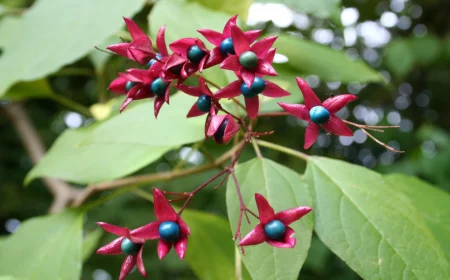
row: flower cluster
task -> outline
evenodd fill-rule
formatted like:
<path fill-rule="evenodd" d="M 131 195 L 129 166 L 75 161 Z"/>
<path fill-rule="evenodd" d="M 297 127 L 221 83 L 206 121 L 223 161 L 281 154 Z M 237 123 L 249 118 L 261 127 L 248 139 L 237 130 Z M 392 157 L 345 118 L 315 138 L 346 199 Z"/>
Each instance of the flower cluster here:
<path fill-rule="evenodd" d="M 261 30 L 252 30 L 244 32 L 236 25 L 237 16 L 232 16 L 225 25 L 222 32 L 206 29 L 197 30 L 215 47 L 211 50 L 206 47 L 204 42 L 198 38 L 183 38 L 169 44 L 168 49 L 165 40 L 165 26 L 161 27 L 156 38 L 156 52 L 153 48 L 151 39 L 131 19 L 125 18 L 125 22 L 132 38 L 131 42 L 115 44 L 108 47 L 110 51 L 134 61 L 146 67 L 146 69 L 128 69 L 123 73 L 119 73 L 119 77 L 112 81 L 108 89 L 114 92 L 127 95 L 120 109 L 121 112 L 134 100 L 154 98 L 154 113 L 156 118 L 163 104 L 169 104 L 171 88 L 175 88 L 189 95 L 193 96 L 198 99 L 187 114 L 188 118 L 207 114 L 205 125 L 205 137 L 212 137 L 218 144 L 227 143 L 239 130 L 238 117 L 234 116 L 221 106 L 220 99 L 228 99 L 243 95 L 248 116 L 252 119 L 257 117 L 259 108 L 259 94 L 270 97 L 282 97 L 290 94 L 272 82 L 265 80 L 263 76 L 273 76 L 278 75 L 272 65 L 275 53 L 274 44 L 276 37 L 269 37 L 256 41 L 260 34 Z M 207 81 L 199 75 L 203 70 L 218 65 L 221 69 L 234 71 L 236 80 L 214 94 L 207 86 Z M 198 80 L 198 86 L 188 86 L 185 82 L 188 77 L 193 77 Z M 226 115 L 218 115 L 220 110 Z"/>
<path fill-rule="evenodd" d="M 154 202 L 154 208 L 157 220 L 141 227 L 131 230 L 102 222 L 97 222 L 105 231 L 120 236 L 97 250 L 97 254 L 106 254 L 111 255 L 124 254 L 126 256 L 121 268 L 119 280 L 123 280 L 130 272 L 136 265 L 140 273 L 145 277 L 147 276 L 142 257 L 143 250 L 145 242 L 158 239 L 157 252 L 160 261 L 166 256 L 173 246 L 180 260 L 183 260 L 187 249 L 188 237 L 191 233 L 189 227 L 180 216 L 182 212 L 176 213 L 169 203 L 162 191 L 155 188 L 153 192 Z M 260 223 L 241 240 L 239 246 L 246 246 L 259 244 L 265 241 L 272 246 L 282 248 L 294 248 L 296 241 L 293 229 L 288 226 L 313 210 L 308 207 L 298 207 L 282 211 L 275 214 L 273 209 L 265 198 L 260 194 L 256 194 L 255 197 L 259 213 L 259 217 Z"/>

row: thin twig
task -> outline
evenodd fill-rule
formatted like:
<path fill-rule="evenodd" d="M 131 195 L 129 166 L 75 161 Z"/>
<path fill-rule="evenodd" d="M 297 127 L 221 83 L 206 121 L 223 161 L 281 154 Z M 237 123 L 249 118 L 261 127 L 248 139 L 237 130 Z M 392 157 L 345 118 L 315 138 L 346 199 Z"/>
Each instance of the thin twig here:
<path fill-rule="evenodd" d="M 383 132 L 385 131 L 381 129 L 383 128 L 399 128 L 399 126 L 380 126 L 364 125 L 352 122 L 345 120 L 343 120 L 343 122 L 361 129 L 366 129 L 378 132 Z"/>
<path fill-rule="evenodd" d="M 129 185 L 136 185 L 161 181 L 170 180 L 181 177 L 196 174 L 208 170 L 216 168 L 234 156 L 237 151 L 246 143 L 242 140 L 241 142 L 225 153 L 214 162 L 195 167 L 180 170 L 176 170 L 152 174 L 139 175 L 95 184 L 93 184 L 84 189 L 82 193 L 75 199 L 73 206 L 78 206 L 82 204 L 93 194 L 97 192 L 114 189 Z"/>
<path fill-rule="evenodd" d="M 5 113 L 10 119 L 21 141 L 33 163 L 33 164 L 37 164 L 42 157 L 44 156 L 45 152 L 44 146 L 40 138 L 24 107 L 21 103 L 11 103 L 4 108 Z M 61 180 L 50 178 L 43 178 L 42 180 L 48 189 L 52 194 L 54 198 L 53 202 L 49 209 L 50 213 L 60 212 L 82 191 L 72 187 Z"/>
<path fill-rule="evenodd" d="M 178 214 L 180 217 L 183 211 L 186 207 L 190 201 L 194 196 L 194 195 L 200 191 L 204 188 L 208 186 L 211 182 L 215 180 L 219 177 L 228 172 L 228 170 L 223 170 L 198 187 L 196 189 L 189 193 L 185 202 L 178 213 Z"/>
<path fill-rule="evenodd" d="M 257 143 L 253 137 L 251 141 L 251 142 L 256 154 L 258 158 L 263 158 L 263 156 L 259 147 Z"/>
<path fill-rule="evenodd" d="M 309 156 L 306 154 L 289 148 L 279 145 L 269 142 L 261 140 L 253 140 L 256 141 L 258 145 L 285 153 L 304 160 L 308 160 Z"/>
<path fill-rule="evenodd" d="M 371 138 L 377 143 L 389 150 L 395 153 L 404 153 L 404 151 L 398 150 L 395 149 L 382 142 L 369 133 L 364 129 L 361 128 L 361 129 L 365 134 Z"/>

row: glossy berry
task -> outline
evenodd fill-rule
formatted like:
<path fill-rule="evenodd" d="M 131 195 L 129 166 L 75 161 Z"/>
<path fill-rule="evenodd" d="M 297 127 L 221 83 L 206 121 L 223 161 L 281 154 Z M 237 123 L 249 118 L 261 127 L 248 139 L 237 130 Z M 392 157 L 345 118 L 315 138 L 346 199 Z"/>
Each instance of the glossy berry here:
<path fill-rule="evenodd" d="M 254 52 L 250 51 L 244 51 L 239 57 L 239 61 L 241 65 L 245 68 L 250 69 L 256 67 L 258 63 L 258 58 L 256 54 Z"/>
<path fill-rule="evenodd" d="M 135 243 L 128 239 L 129 238 L 124 238 L 121 243 L 121 249 L 125 255 L 134 255 L 138 253 L 142 245 L 142 244 Z"/>
<path fill-rule="evenodd" d="M 128 81 L 127 82 L 125 86 L 126 90 L 128 91 L 136 84 L 134 82 Z"/>
<path fill-rule="evenodd" d="M 205 94 L 202 94 L 198 99 L 196 103 L 196 106 L 203 112 L 209 112 L 209 111 L 211 107 L 211 97 Z"/>
<path fill-rule="evenodd" d="M 312 108 L 311 108 L 309 112 L 311 120 L 316 124 L 322 124 L 326 123 L 329 119 L 330 118 L 330 114 L 327 109 L 326 109 L 322 106 L 316 106 Z"/>
<path fill-rule="evenodd" d="M 148 65 L 147 63 L 148 67 L 150 67 L 158 60 L 155 60 L 158 59 L 159 61 L 162 57 L 162 55 L 158 54 L 157 53 L 156 58 L 157 59 L 151 59 L 148 63 Z"/>
<path fill-rule="evenodd" d="M 278 220 L 272 220 L 264 226 L 264 229 L 266 234 L 270 239 L 277 240 L 283 237 L 285 233 L 286 229 L 285 225 L 280 221 Z"/>
<path fill-rule="evenodd" d="M 163 96 L 167 87 L 167 83 L 162 80 L 161 78 L 157 78 L 151 83 L 151 87 L 150 88 L 152 93 L 158 96 Z"/>
<path fill-rule="evenodd" d="M 225 119 L 220 125 L 216 132 L 215 131 L 214 137 L 217 143 L 222 143 L 225 130 L 229 121 L 228 119 Z"/>
<path fill-rule="evenodd" d="M 174 242 L 178 240 L 180 236 L 180 229 L 177 223 L 170 221 L 165 221 L 167 222 L 162 222 L 159 227 L 159 234 L 162 239 L 168 242 Z"/>
<path fill-rule="evenodd" d="M 190 61 L 196 64 L 200 63 L 201 59 L 207 54 L 196 45 L 192 45 L 188 50 L 187 52 L 187 56 Z"/>
<path fill-rule="evenodd" d="M 251 87 L 250 88 L 244 83 L 242 83 L 240 88 L 241 92 L 244 96 L 245 97 L 249 98 L 250 97 L 255 97 L 265 89 L 265 82 L 262 78 L 256 77 L 255 77 L 254 81 Z"/>
<path fill-rule="evenodd" d="M 226 38 L 221 42 L 220 47 L 221 52 L 225 55 L 230 54 L 235 54 L 235 52 L 232 39 L 230 38 Z"/>

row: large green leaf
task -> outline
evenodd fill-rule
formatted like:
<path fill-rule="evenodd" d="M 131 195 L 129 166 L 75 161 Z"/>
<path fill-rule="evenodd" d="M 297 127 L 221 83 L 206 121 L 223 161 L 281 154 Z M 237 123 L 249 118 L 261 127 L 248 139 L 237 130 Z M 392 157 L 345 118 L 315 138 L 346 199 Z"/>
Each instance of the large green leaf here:
<path fill-rule="evenodd" d="M 233 0 L 221 1 L 199 0 L 189 0 L 187 1 L 195 2 L 199 3 L 213 10 L 226 12 L 232 15 L 238 14 L 244 21 L 245 19 L 246 21 L 249 10 L 251 3 L 252 5 L 252 0 Z"/>
<path fill-rule="evenodd" d="M 144 0 L 135 0 L 121 1 L 113 4 L 108 0 L 67 0 L 63 1 L 55 0 L 38 0 L 27 12 L 14 27 L 10 32 L 9 40 L 2 44 L 3 53 L 0 59 L 0 70 L 2 74 L 0 80 L 0 95 L 4 94 L 9 87 L 19 81 L 30 81 L 38 79 L 48 74 L 56 71 L 62 66 L 77 60 L 92 50 L 94 46 L 101 43 L 115 32 L 123 25 L 122 16 L 130 16 L 137 12 L 144 4 Z M 71 11 L 69 12 L 54 12 L 56 11 Z"/>
<path fill-rule="evenodd" d="M 30 82 L 21 82 L 16 84 L 12 87 L 10 89 L 1 99 L 14 100 L 21 100 L 31 98 L 54 98 L 55 96 L 46 80 L 42 79 L 43 80 L 38 80 Z"/>
<path fill-rule="evenodd" d="M 291 36 L 281 35 L 277 40 L 274 45 L 279 53 L 287 56 L 289 60 L 287 63 L 291 68 L 305 74 L 314 74 L 326 81 L 335 81 L 350 82 L 354 81 L 361 82 L 380 82 L 383 80 L 381 75 L 366 64 L 360 60 L 353 61 L 341 51 L 334 50 L 329 47 Z"/>
<path fill-rule="evenodd" d="M 302 12 L 310 14 L 320 18 L 329 18 L 333 20 L 336 24 L 340 24 L 340 14 L 341 10 L 340 6 L 341 0 L 313 0 L 315 1 L 307 0 L 257 0 L 254 2 L 267 3 L 276 3 L 283 4 L 298 12 Z"/>
<path fill-rule="evenodd" d="M 420 212 L 407 196 L 398 191 L 391 180 L 386 180 L 380 175 L 365 168 L 340 161 L 316 157 L 311 157 L 309 161 L 306 176 L 311 188 L 314 201 L 315 229 L 318 235 L 325 244 L 363 278 L 368 279 L 450 279 L 450 266 L 445 254 L 432 230 L 424 220 Z"/>
<path fill-rule="evenodd" d="M 244 202 L 250 209 L 257 212 L 254 197 L 255 193 L 259 193 L 266 197 L 276 212 L 290 208 L 300 206 L 307 206 L 312 204 L 306 185 L 298 174 L 287 168 L 267 159 L 253 159 L 239 166 L 235 169 L 237 178 L 240 185 Z M 263 279 L 278 279 L 282 280 L 297 279 L 300 270 L 306 258 L 308 250 L 310 245 L 313 225 L 312 215 L 309 215 L 290 225 L 295 231 L 297 238 L 297 243 L 295 249 L 282 249 L 273 247 L 265 243 L 255 246 L 245 248 L 246 255 L 242 257 L 246 266 L 254 280 Z M 239 202 L 233 180 L 229 180 L 227 187 L 227 208 L 231 226 L 234 232 L 236 230 L 239 214 Z M 244 218 L 242 225 L 241 231 L 243 235 L 249 232 L 257 223 L 255 219 L 251 227 L 246 223 Z"/>
<path fill-rule="evenodd" d="M 191 266 L 198 278 L 202 280 L 226 280 L 235 279 L 235 251 L 236 247 L 232 239 L 232 234 L 227 220 L 220 217 L 203 212 L 191 210 L 185 210 L 183 213 L 183 218 L 189 226 L 191 230 L 191 235 L 189 239 L 187 254 L 186 259 Z M 250 279 L 248 272 L 244 270 L 243 279 Z"/>
<path fill-rule="evenodd" d="M 399 174 L 393 174 L 384 176 L 385 180 L 393 187 L 393 189 L 406 195 L 419 212 L 421 216 L 436 239 L 440 244 L 442 249 L 446 255 L 448 262 L 450 259 L 450 195 L 449 193 L 432 186 L 416 178 Z"/>
<path fill-rule="evenodd" d="M 102 123 L 85 128 L 73 130 L 66 130 L 56 141 L 44 158 L 31 170 L 26 179 L 26 183 L 37 177 L 54 177 L 77 183 L 90 183 L 113 179 L 124 176 L 137 170 L 160 158 L 163 154 L 182 145 L 200 140 L 204 137 L 204 117 L 186 119 L 186 114 L 196 99 L 183 94 L 177 94 L 171 98 L 170 105 L 164 105 L 157 120 L 153 114 L 153 102 L 148 100 L 135 101 L 138 105 L 127 109 L 121 114 L 113 117 Z"/>
<path fill-rule="evenodd" d="M 55 279 L 76 280 L 80 279 L 82 264 L 81 258 L 82 252 L 82 229 L 83 213 L 76 210 L 68 210 L 64 212 L 43 217 L 33 218 L 24 222 L 15 233 L 12 234 L 7 240 L 3 242 L 0 248 L 0 274 L 30 280 Z"/>
<path fill-rule="evenodd" d="M 165 36 L 167 44 L 179 39 L 186 37 L 196 37 L 202 39 L 209 49 L 213 46 L 196 30 L 205 28 L 222 32 L 224 26 L 230 16 L 222 12 L 209 9 L 195 2 L 186 2 L 182 0 L 165 0 L 157 2 L 148 17 L 152 38 L 155 38 L 158 31 L 162 25 L 166 25 L 166 32 Z M 235 75 L 230 71 L 224 71 L 215 67 L 204 71 L 204 75 L 209 79 L 221 86 L 224 86 L 236 78 L 232 77 L 228 77 L 227 73 Z M 211 1 L 215 3 L 220 1 Z"/>

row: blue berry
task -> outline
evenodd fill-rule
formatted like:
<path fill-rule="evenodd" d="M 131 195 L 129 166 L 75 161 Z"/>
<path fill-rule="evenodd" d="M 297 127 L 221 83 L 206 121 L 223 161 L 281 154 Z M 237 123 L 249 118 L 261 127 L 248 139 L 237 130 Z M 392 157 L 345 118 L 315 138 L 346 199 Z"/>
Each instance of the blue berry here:
<path fill-rule="evenodd" d="M 258 62 L 258 58 L 256 54 L 254 52 L 250 51 L 244 51 L 239 57 L 239 61 L 240 63 L 244 68 L 251 69 L 257 66 Z"/>
<path fill-rule="evenodd" d="M 161 79 L 162 78 L 156 78 L 151 84 L 150 88 L 152 93 L 158 96 L 164 96 L 165 92 L 166 89 L 168 84 Z"/>
<path fill-rule="evenodd" d="M 203 95 L 199 97 L 196 103 L 197 107 L 203 112 L 209 112 L 209 111 L 211 107 L 211 97 L 205 94 L 203 94 Z"/>
<path fill-rule="evenodd" d="M 121 243 L 121 248 L 123 253 L 127 255 L 134 255 L 138 253 L 142 245 L 142 244 L 135 243 L 128 239 L 129 238 L 124 238 Z"/>
<path fill-rule="evenodd" d="M 327 109 L 326 109 L 322 106 L 316 106 L 312 108 L 311 108 L 309 112 L 311 120 L 315 123 L 320 125 L 325 123 L 329 120 L 330 116 L 330 114 Z"/>
<path fill-rule="evenodd" d="M 273 220 L 271 221 L 265 225 L 264 229 L 266 234 L 270 239 L 277 240 L 283 237 L 285 233 L 286 229 L 285 225 L 280 221 L 278 220 Z"/>
<path fill-rule="evenodd" d="M 223 138 L 225 130 L 229 121 L 229 119 L 225 119 L 220 125 L 219 127 L 213 136 L 218 143 L 222 143 L 223 142 Z"/>
<path fill-rule="evenodd" d="M 244 83 L 242 83 L 240 89 L 242 94 L 247 98 L 256 96 L 260 93 L 265 89 L 265 82 L 262 78 L 258 77 L 255 77 L 254 81 L 251 87 L 250 88 Z"/>
<path fill-rule="evenodd" d="M 201 50 L 197 45 L 193 45 L 188 49 L 187 54 L 187 56 L 190 61 L 195 64 L 198 64 L 206 54 L 203 50 Z"/>
<path fill-rule="evenodd" d="M 235 52 L 233 42 L 231 38 L 226 38 L 221 42 L 220 47 L 221 52 L 225 55 L 229 54 L 233 54 L 234 56 Z"/>
<path fill-rule="evenodd" d="M 148 64 L 148 67 L 150 67 L 157 61 L 156 59 L 152 59 L 148 62 L 147 66 Z M 158 52 L 158 54 L 156 54 L 156 57 L 159 61 L 162 57 L 162 54 L 161 56 Z"/>
<path fill-rule="evenodd" d="M 127 81 L 125 87 L 128 92 L 136 83 L 135 83 L 131 81 Z"/>
<path fill-rule="evenodd" d="M 170 221 L 165 221 L 167 222 L 162 222 L 159 227 L 159 234 L 161 238 L 165 241 L 170 242 L 174 242 L 178 240 L 180 236 L 180 229 L 178 224 L 174 222 Z"/>

